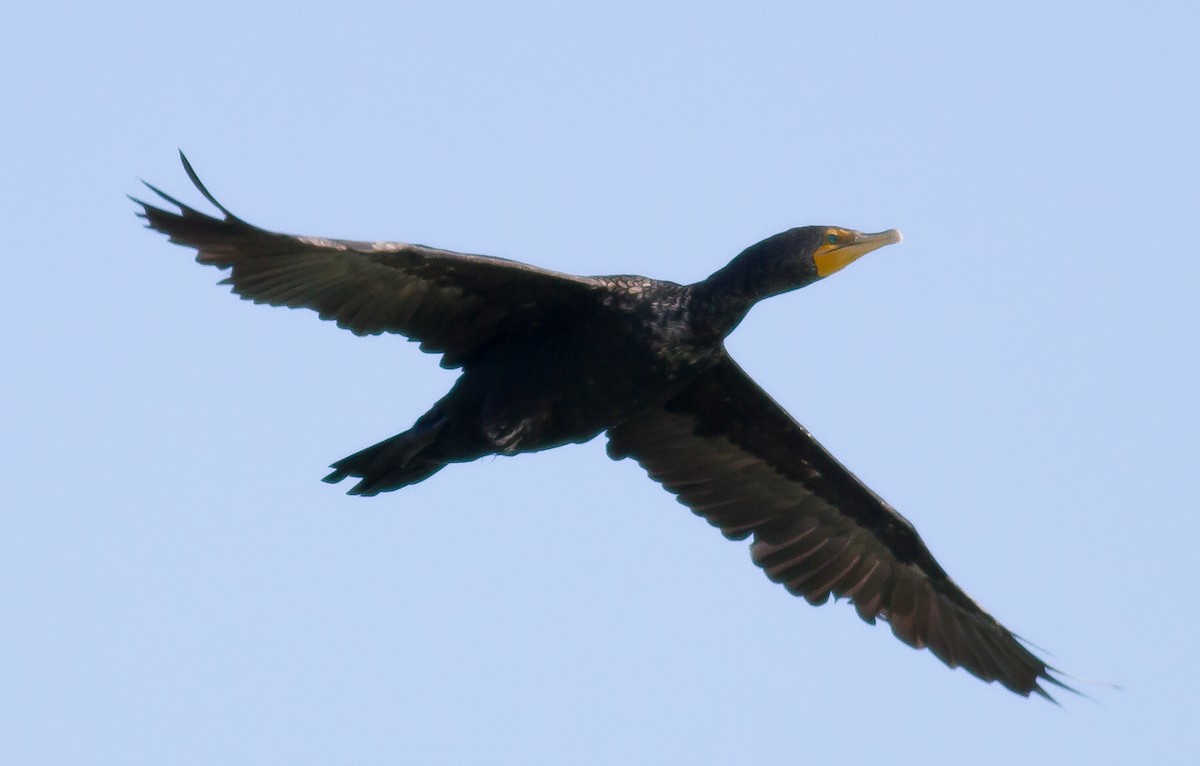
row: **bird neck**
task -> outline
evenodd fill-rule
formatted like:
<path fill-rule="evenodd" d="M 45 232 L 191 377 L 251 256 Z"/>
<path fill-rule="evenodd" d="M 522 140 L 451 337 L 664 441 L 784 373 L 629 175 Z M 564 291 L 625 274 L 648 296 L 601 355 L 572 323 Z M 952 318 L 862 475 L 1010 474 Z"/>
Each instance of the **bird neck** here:
<path fill-rule="evenodd" d="M 768 276 L 760 271 L 738 268 L 736 260 L 705 279 L 690 286 L 692 297 L 691 313 L 697 334 L 722 339 L 729 335 L 744 318 L 752 306 L 764 297 L 773 294 Z"/>

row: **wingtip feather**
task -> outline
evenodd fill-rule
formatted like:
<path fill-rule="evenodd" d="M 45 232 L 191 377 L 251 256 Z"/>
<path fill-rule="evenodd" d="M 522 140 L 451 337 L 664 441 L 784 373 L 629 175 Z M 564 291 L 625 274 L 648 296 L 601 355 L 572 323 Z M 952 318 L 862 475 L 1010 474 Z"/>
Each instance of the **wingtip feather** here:
<path fill-rule="evenodd" d="M 190 162 L 182 150 L 180 148 L 179 153 L 180 160 L 189 179 L 205 198 L 230 220 L 245 223 L 239 218 L 230 212 L 226 207 L 222 205 L 200 180 L 198 175 Z"/>
<path fill-rule="evenodd" d="M 149 189 L 164 200 L 185 212 L 193 209 L 160 189 L 147 181 L 141 180 L 142 183 Z M 151 206 L 139 200 L 135 200 L 149 209 Z"/>

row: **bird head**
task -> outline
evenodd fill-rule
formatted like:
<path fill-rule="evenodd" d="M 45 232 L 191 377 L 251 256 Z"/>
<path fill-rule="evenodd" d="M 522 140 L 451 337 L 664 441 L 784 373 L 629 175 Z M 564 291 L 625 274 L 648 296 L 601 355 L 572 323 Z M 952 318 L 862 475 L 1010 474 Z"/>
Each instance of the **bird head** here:
<path fill-rule="evenodd" d="M 751 260 L 755 267 L 771 275 L 769 295 L 802 287 L 837 272 L 862 256 L 881 247 L 902 241 L 900 231 L 893 229 L 876 233 L 865 233 L 840 227 L 822 226 L 808 226 L 791 229 L 772 236 L 748 248 L 738 260 Z"/>
<path fill-rule="evenodd" d="M 837 272 L 862 256 L 883 246 L 901 241 L 900 231 L 893 229 L 876 233 L 864 233 L 840 227 L 822 226 L 807 226 L 788 230 L 767 238 L 746 249 L 724 267 L 693 287 L 696 301 L 703 309 L 696 312 L 706 333 L 721 337 L 727 336 L 743 319 L 752 305 L 765 298 L 801 288 Z"/>

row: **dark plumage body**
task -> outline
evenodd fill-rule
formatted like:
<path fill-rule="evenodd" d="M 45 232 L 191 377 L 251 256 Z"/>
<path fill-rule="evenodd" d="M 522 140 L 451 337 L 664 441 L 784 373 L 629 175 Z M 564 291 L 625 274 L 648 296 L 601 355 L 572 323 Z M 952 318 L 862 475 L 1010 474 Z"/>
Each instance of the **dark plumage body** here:
<path fill-rule="evenodd" d="M 622 422 L 630 412 L 662 403 L 706 368 L 723 352 L 720 346 L 705 341 L 693 328 L 692 290 L 677 284 L 630 276 L 595 277 L 595 288 L 533 322 L 503 333 L 462 361 L 462 373 L 448 394 L 419 419 L 412 429 L 337 462 L 327 480 L 335 482 L 350 476 L 361 477 L 351 493 L 373 495 L 422 480 L 448 463 L 470 461 L 489 454 L 516 454 L 587 441 Z"/>
<path fill-rule="evenodd" d="M 225 217 L 206 215 L 153 189 L 181 211 L 177 213 L 139 202 L 149 226 L 198 251 L 197 261 L 232 270 L 227 280 L 242 297 L 274 305 L 309 308 L 358 334 L 398 333 L 420 342 L 422 350 L 441 354 L 443 366 L 463 369 L 454 386 L 412 428 L 334 463 L 326 482 L 357 477 L 351 493 L 372 495 L 424 480 L 449 464 L 487 455 L 537 451 L 606 434 L 611 458 L 632 457 L 683 503 L 733 540 L 752 538 L 751 556 L 769 577 L 815 605 L 833 596 L 848 598 L 865 621 L 885 618 L 898 638 L 1022 695 L 1046 694 L 1041 681 L 1061 685 L 1047 666 L 949 580 L 909 522 L 850 473 L 747 376 L 727 354 L 723 342 L 755 302 L 828 276 L 872 249 L 900 240 L 896 231 L 870 235 L 834 227 L 802 227 L 775 235 L 749 248 L 707 279 L 689 286 L 637 276 L 576 277 L 498 258 L 463 254 L 410 244 L 356 242 L 277 234 L 251 225 L 228 212 L 207 192 L 184 159 L 188 176 Z"/>

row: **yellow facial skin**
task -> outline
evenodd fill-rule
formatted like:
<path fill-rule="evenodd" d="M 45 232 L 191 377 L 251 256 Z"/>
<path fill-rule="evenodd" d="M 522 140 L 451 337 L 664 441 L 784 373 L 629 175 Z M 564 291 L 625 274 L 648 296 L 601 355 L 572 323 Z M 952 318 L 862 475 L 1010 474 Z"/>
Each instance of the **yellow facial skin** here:
<path fill-rule="evenodd" d="M 865 233 L 852 230 L 831 227 L 824 233 L 821 243 L 813 257 L 816 265 L 818 277 L 823 278 L 838 271 L 864 255 L 886 245 L 900 242 L 903 238 L 898 230 L 892 229 L 877 233 Z"/>

